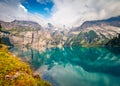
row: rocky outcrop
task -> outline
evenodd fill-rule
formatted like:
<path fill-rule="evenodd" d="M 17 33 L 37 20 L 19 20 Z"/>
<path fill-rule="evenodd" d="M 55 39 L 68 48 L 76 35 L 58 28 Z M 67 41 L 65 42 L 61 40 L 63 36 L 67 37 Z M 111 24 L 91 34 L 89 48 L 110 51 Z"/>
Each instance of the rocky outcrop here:
<path fill-rule="evenodd" d="M 120 47 L 120 34 L 117 35 L 117 36 L 110 40 L 104 45 L 108 46 L 115 47 Z"/>
<path fill-rule="evenodd" d="M 64 44 L 65 39 L 65 35 L 63 35 L 63 32 L 59 31 L 54 31 L 51 29 L 46 29 L 42 27 L 37 23 L 30 21 L 16 21 L 18 20 L 13 21 L 8 23 L 9 22 L 2 22 L 1 20 L 1 24 L 3 28 L 1 29 L 10 33 L 9 34 L 9 35 L 6 36 L 10 39 L 11 44 L 13 44 L 15 46 L 24 47 L 24 46 L 28 47 L 32 47 L 33 48 L 38 49 L 42 47 L 46 47 L 61 46 Z M 2 36 L 3 38 L 5 34 L 8 34 L 6 33 L 0 32 L 3 33 Z"/>
<path fill-rule="evenodd" d="M 13 44 L 17 46 L 21 46 L 22 45 L 28 47 L 39 48 L 47 46 L 52 46 L 53 45 L 52 42 L 54 41 L 50 34 L 51 33 L 44 31 L 46 32 L 42 31 L 28 31 L 26 32 L 22 32 L 18 34 L 15 36 L 11 36 L 10 39 L 12 43 Z"/>
<path fill-rule="evenodd" d="M 116 36 L 120 33 L 120 17 L 113 17 L 115 18 L 111 18 L 106 20 L 92 21 L 88 21 L 84 23 L 79 27 L 75 28 L 74 29 L 70 31 L 70 35 L 72 36 L 68 37 L 68 38 L 65 44 L 65 45 L 70 46 L 78 45 L 85 46 L 89 46 L 93 45 L 91 46 L 100 45 L 105 45 L 108 41 Z"/>
<path fill-rule="evenodd" d="M 75 28 L 68 32 L 69 31 L 63 30 L 65 31 L 60 30 L 56 30 L 54 26 L 51 24 L 47 24 L 50 26 L 46 28 L 40 27 L 42 26 L 37 23 L 30 21 L 20 21 L 16 20 L 11 22 L 4 22 L 0 21 L 0 22 L 2 26 L 3 27 L 1 33 L 7 34 L 5 31 L 9 32 L 9 34 L 10 35 L 6 36 L 9 38 L 11 44 L 15 45 L 13 46 L 25 47 L 23 46 L 29 47 L 36 48 L 34 49 L 39 49 L 43 47 L 53 47 L 60 46 L 60 47 L 64 45 L 65 46 L 73 46 L 77 45 L 86 46 L 93 45 L 91 46 L 100 45 L 104 45 L 111 39 L 115 37 L 116 37 L 116 35 L 120 33 L 120 16 L 116 17 L 115 17 L 108 19 L 104 20 L 92 21 L 87 21 L 83 23 L 80 27 Z"/>

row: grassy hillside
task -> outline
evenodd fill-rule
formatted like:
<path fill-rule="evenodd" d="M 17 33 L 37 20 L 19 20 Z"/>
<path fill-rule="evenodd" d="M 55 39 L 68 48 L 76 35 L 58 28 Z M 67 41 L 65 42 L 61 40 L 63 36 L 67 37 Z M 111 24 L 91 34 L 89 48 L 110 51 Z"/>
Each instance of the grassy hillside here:
<path fill-rule="evenodd" d="M 40 75 L 34 75 L 28 64 L 25 63 L 18 58 L 14 56 L 10 53 L 8 51 L 6 46 L 2 44 L 0 44 L 0 85 L 3 86 L 52 86 L 47 82 L 42 80 L 39 76 Z"/>

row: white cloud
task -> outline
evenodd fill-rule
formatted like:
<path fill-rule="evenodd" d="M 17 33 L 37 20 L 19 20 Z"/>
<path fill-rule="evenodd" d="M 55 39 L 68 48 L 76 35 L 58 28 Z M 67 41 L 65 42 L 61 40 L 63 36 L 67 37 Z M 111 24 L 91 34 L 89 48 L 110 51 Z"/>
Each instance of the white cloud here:
<path fill-rule="evenodd" d="M 42 26 L 45 27 L 47 24 L 47 19 L 43 18 L 45 17 L 37 13 L 33 14 L 27 13 L 29 14 L 25 17 L 28 18 L 26 20 L 34 21 L 38 23 Z"/>
<path fill-rule="evenodd" d="M 64 24 L 68 26 L 73 26 L 77 25 L 76 26 L 81 24 L 82 23 L 84 22 L 82 21 L 90 20 L 94 20 L 108 18 L 114 16 L 120 15 L 120 0 L 53 0 L 54 4 L 55 4 L 52 10 L 53 10 L 52 16 L 49 20 L 57 25 Z"/>
<path fill-rule="evenodd" d="M 52 0 L 37 0 L 38 3 L 42 4 L 46 4 L 52 2 Z"/>
<path fill-rule="evenodd" d="M 7 0 L 5 1 L 1 1 L 0 4 L 0 9 L 1 7 L 0 12 L 0 20 L 7 21 L 12 21 L 16 19 L 17 20 L 24 20 L 35 21 L 39 23 L 39 24 L 44 26 L 45 24 L 46 26 L 46 22 L 42 15 L 35 13 L 37 14 L 32 14 L 28 12 L 26 8 L 20 3 L 20 1 L 15 0 L 17 1 L 13 0 Z"/>
<path fill-rule="evenodd" d="M 43 9 L 48 13 L 50 12 L 49 8 L 46 7 L 46 8 Z"/>
<path fill-rule="evenodd" d="M 43 9 L 47 11 L 47 12 L 51 12 L 51 17 L 48 19 L 47 19 L 40 14 L 37 13 L 33 14 L 29 13 L 25 7 L 20 3 L 20 0 L 1 0 L 0 3 L 0 20 L 9 21 L 16 19 L 21 20 L 30 20 L 35 21 L 39 23 L 44 26 L 45 25 L 49 22 L 56 26 L 61 26 L 65 25 L 69 27 L 74 26 L 78 26 L 84 22 L 82 21 L 91 20 L 103 19 L 108 18 L 114 16 L 120 15 L 120 0 L 87 0 L 37 0 L 39 3 L 44 4 L 48 3 L 52 1 L 54 4 L 53 8 L 52 9 L 46 8 Z"/>
<path fill-rule="evenodd" d="M 1 20 L 10 21 L 16 18 L 16 17 L 19 18 L 24 17 L 26 15 L 27 9 L 26 11 L 24 7 L 23 9 L 23 7 L 19 2 L 19 1 L 10 0 L 8 3 L 8 0 L 4 1 L 6 2 L 0 2 L 0 9 L 1 7 L 0 12 L 0 16 Z"/>

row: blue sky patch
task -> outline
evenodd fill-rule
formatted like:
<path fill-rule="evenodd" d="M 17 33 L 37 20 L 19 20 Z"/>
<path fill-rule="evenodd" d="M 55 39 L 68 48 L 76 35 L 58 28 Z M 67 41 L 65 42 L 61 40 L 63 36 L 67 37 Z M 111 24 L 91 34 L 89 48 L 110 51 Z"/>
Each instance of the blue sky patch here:
<path fill-rule="evenodd" d="M 41 3 L 36 1 L 37 0 L 27 0 L 24 2 L 22 2 L 22 4 L 28 11 L 29 12 L 35 14 L 33 13 L 37 13 L 41 14 L 46 17 L 50 17 L 51 15 L 51 10 L 54 4 L 51 0 L 51 2 L 47 2 L 44 4 Z"/>

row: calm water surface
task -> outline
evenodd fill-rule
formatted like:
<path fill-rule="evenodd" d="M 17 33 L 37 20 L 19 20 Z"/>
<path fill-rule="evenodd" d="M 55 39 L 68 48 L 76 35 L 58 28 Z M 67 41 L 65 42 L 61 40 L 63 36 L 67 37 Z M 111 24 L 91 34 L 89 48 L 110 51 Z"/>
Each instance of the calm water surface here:
<path fill-rule="evenodd" d="M 19 49 L 20 48 L 13 48 L 9 50 L 12 52 L 23 59 L 24 61 L 28 62 L 35 71 L 35 72 L 40 74 L 42 78 L 52 83 L 53 86 L 120 86 L 120 48 L 113 48 L 95 47 L 91 47 L 87 48 L 83 47 L 67 47 L 63 48 L 49 48 L 51 49 L 46 48 L 44 51 L 40 51 L 32 49 L 23 48 Z"/>

